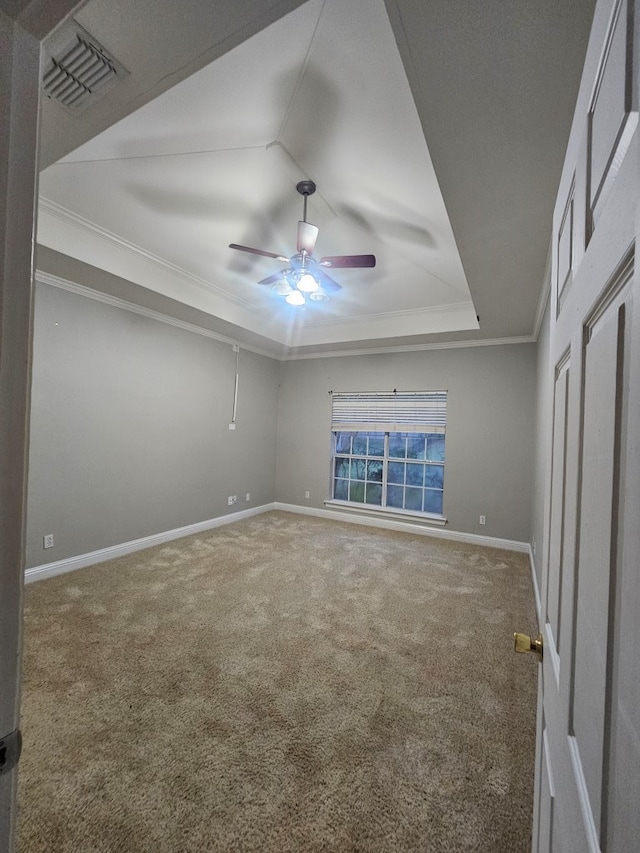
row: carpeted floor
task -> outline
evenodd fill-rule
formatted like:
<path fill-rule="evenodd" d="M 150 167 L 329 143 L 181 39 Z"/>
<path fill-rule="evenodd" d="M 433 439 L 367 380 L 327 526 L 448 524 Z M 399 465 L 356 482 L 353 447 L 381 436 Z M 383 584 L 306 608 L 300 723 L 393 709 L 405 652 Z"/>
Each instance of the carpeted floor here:
<path fill-rule="evenodd" d="M 536 627 L 527 555 L 277 512 L 259 516 L 26 587 L 23 712 L 24 749 L 19 774 L 18 853 L 200 853 L 204 851 L 362 851 L 522 853 L 529 852 L 533 787 L 536 669 L 533 659 L 512 652 L 512 630 Z"/>

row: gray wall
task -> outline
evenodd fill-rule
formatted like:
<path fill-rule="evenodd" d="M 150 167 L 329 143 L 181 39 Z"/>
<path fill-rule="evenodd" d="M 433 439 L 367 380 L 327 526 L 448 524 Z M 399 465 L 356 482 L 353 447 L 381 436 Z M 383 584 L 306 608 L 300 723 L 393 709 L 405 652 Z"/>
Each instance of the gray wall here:
<path fill-rule="evenodd" d="M 536 430 L 532 504 L 532 547 L 536 547 L 533 556 L 535 573 L 540 593 L 542 585 L 542 575 L 543 557 L 546 546 L 546 535 L 544 528 L 545 497 L 549 486 L 548 480 L 550 471 L 552 436 L 552 399 L 553 395 L 552 374 L 550 363 L 550 310 L 548 301 L 537 344 Z"/>
<path fill-rule="evenodd" d="M 241 350 L 237 429 L 230 432 L 236 359 L 230 345 L 53 286 L 38 284 L 36 297 L 27 544 L 27 565 L 31 567 L 104 548 L 277 500 L 321 509 L 330 494 L 330 390 L 449 390 L 444 507 L 449 529 L 520 541 L 541 540 L 547 408 L 540 367 L 548 343 L 467 348 L 282 362 Z M 43 551 L 42 536 L 53 533 L 55 548 Z M 228 494 L 238 495 L 237 507 L 227 507 Z M 487 525 L 479 526 L 478 515 L 487 515 Z M 534 468 L 534 447 L 539 457 Z"/>
<path fill-rule="evenodd" d="M 448 529 L 528 542 L 531 534 L 531 491 L 535 440 L 536 344 L 523 344 L 291 361 L 282 364 L 278 419 L 278 457 L 276 491 L 277 501 L 321 508 L 330 494 L 330 422 L 331 400 L 329 391 L 449 390 L 444 497 L 444 513 L 448 518 Z M 479 526 L 479 514 L 486 515 L 486 526 Z M 304 497 L 306 489 L 312 494 L 308 501 Z"/>
<path fill-rule="evenodd" d="M 29 567 L 100 549 L 273 501 L 275 492 L 277 406 L 279 362 L 242 350 L 239 355 L 239 393 L 236 431 L 230 431 L 235 375 L 235 355 L 231 345 L 54 287 L 39 284 L 36 291 L 27 542 L 27 563 Z M 42 536 L 52 532 L 55 548 L 43 551 Z M 228 508 L 227 495 L 238 495 L 238 506 Z"/>

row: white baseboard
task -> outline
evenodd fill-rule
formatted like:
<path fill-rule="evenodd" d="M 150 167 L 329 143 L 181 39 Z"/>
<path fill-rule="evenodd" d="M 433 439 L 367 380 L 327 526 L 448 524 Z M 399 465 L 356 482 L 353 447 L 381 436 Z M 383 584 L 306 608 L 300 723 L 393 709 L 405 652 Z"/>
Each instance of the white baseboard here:
<path fill-rule="evenodd" d="M 369 526 L 382 528 L 457 541 L 483 546 L 527 553 L 529 549 L 528 543 L 474 534 L 445 530 L 410 521 L 402 521 L 355 513 L 351 511 L 347 513 L 339 511 L 294 505 L 279 502 L 275 502 L 273 509 L 289 512 Z"/>
<path fill-rule="evenodd" d="M 59 575 L 122 556 L 163 543 L 209 530 L 269 511 L 277 510 L 387 529 L 514 551 L 529 553 L 532 565 L 532 573 L 536 595 L 536 603 L 539 611 L 539 595 L 531 553 L 528 543 L 429 527 L 415 522 L 367 516 L 351 512 L 347 514 L 340 511 L 306 507 L 278 502 L 274 502 L 167 531 L 73 557 L 26 569 L 25 574 L 25 583 Z"/>
<path fill-rule="evenodd" d="M 51 563 L 25 569 L 25 583 L 31 582 L 65 573 L 122 556 L 147 548 L 180 538 L 203 532 L 275 509 L 275 504 L 271 503 L 247 509 L 131 541 Z"/>

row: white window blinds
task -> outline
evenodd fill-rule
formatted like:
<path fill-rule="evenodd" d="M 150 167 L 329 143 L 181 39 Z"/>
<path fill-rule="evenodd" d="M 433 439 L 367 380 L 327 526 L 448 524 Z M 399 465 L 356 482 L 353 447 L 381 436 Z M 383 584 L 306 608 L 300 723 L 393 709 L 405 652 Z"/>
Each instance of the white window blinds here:
<path fill-rule="evenodd" d="M 332 393 L 332 431 L 416 432 L 429 433 L 445 433 L 446 424 L 447 392 L 443 391 L 425 392 Z"/>

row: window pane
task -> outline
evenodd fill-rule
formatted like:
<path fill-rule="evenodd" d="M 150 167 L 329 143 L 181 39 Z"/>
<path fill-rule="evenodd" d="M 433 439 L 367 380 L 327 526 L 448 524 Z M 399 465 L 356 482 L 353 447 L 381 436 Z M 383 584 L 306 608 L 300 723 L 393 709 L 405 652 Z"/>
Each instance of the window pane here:
<path fill-rule="evenodd" d="M 341 458 L 336 458 L 335 463 L 335 477 L 341 477 L 348 478 L 350 468 L 349 463 L 349 459 Z"/>
<path fill-rule="evenodd" d="M 363 459 L 351 459 L 351 479 L 365 480 L 366 461 Z"/>
<path fill-rule="evenodd" d="M 405 492 L 405 508 L 409 510 L 422 511 L 422 497 L 423 491 L 422 489 L 406 487 Z"/>
<path fill-rule="evenodd" d="M 397 483 L 404 484 L 404 477 L 405 463 L 397 462 L 389 462 L 388 465 L 387 477 L 388 483 Z"/>
<path fill-rule="evenodd" d="M 381 484 L 375 483 L 367 483 L 366 488 L 366 503 L 370 504 L 381 505 L 382 499 L 382 488 Z"/>
<path fill-rule="evenodd" d="M 444 492 L 426 489 L 425 491 L 424 504 L 424 511 L 438 514 L 442 514 L 443 494 Z"/>
<path fill-rule="evenodd" d="M 428 434 L 427 439 L 427 459 L 431 461 L 444 461 L 445 457 L 445 436 L 440 434 Z"/>
<path fill-rule="evenodd" d="M 347 432 L 338 432 L 336 435 L 336 453 L 340 453 L 349 454 L 351 445 L 351 433 Z"/>
<path fill-rule="evenodd" d="M 362 482 L 356 482 L 352 481 L 350 484 L 349 495 L 349 500 L 356 502 L 363 503 L 364 501 L 365 484 Z"/>
<path fill-rule="evenodd" d="M 401 433 L 390 433 L 389 440 L 389 456 L 397 458 L 406 458 L 406 441 L 405 434 Z"/>
<path fill-rule="evenodd" d="M 382 482 L 383 468 L 383 461 L 367 461 L 367 480 L 370 481 Z"/>
<path fill-rule="evenodd" d="M 443 477 L 444 467 L 441 465 L 427 465 L 425 473 L 425 485 L 432 488 L 441 489 L 443 488 Z"/>
<path fill-rule="evenodd" d="M 372 433 L 369 437 L 369 445 L 368 454 L 369 456 L 382 457 L 384 456 L 384 433 Z"/>
<path fill-rule="evenodd" d="M 383 503 L 390 509 L 401 509 L 442 515 L 445 447 L 445 436 L 439 433 L 425 433 L 403 432 L 390 433 L 387 440 L 383 432 L 351 431 L 335 432 L 335 445 L 333 495 L 335 499 L 381 507 Z M 382 489 L 383 481 L 387 484 L 385 501 Z"/>
<path fill-rule="evenodd" d="M 407 457 L 413 459 L 425 459 L 426 454 L 425 447 L 425 442 L 426 436 L 423 434 L 418 434 L 409 437 L 407 441 Z"/>
<path fill-rule="evenodd" d="M 340 479 L 335 479 L 334 484 L 334 499 L 341 500 L 348 500 L 348 480 Z"/>
<path fill-rule="evenodd" d="M 367 433 L 354 433 L 352 437 L 352 453 L 355 455 L 366 455 L 367 445 Z"/>
<path fill-rule="evenodd" d="M 402 508 L 403 504 L 403 494 L 404 490 L 402 486 L 396 486 L 390 485 L 387 489 L 387 507 Z"/>
<path fill-rule="evenodd" d="M 422 487 L 423 485 L 424 472 L 425 466 L 419 463 L 408 463 L 406 467 L 406 479 L 407 485 L 417 486 Z"/>

